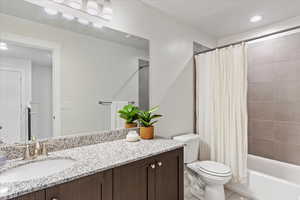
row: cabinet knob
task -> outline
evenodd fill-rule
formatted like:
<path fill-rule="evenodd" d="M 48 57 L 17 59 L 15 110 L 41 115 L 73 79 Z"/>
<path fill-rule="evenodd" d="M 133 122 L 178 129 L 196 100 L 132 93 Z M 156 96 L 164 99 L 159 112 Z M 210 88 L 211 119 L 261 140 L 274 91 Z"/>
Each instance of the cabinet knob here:
<path fill-rule="evenodd" d="M 153 169 L 155 169 L 155 164 L 151 164 L 150 167 Z"/>
<path fill-rule="evenodd" d="M 56 197 L 52 197 L 54 198 L 51 198 L 51 200 L 58 200 L 60 199 Z"/>
<path fill-rule="evenodd" d="M 159 162 L 157 163 L 160 168 L 163 164 L 162 163 L 162 162 Z"/>

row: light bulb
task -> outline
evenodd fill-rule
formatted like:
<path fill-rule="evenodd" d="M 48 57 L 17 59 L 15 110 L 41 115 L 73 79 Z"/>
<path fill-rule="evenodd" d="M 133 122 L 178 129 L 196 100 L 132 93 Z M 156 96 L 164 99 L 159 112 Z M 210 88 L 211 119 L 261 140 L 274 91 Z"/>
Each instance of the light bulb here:
<path fill-rule="evenodd" d="M 112 8 L 111 1 L 109 0 L 105 0 L 104 3 L 102 11 L 102 17 L 105 19 L 110 21 L 112 18 L 113 11 Z"/>
<path fill-rule="evenodd" d="M 68 4 L 69 4 L 70 7 L 77 9 L 81 9 L 82 7 L 82 0 L 70 0 Z"/>
<path fill-rule="evenodd" d="M 112 19 L 113 9 L 112 11 L 111 1 L 109 0 L 105 0 L 104 3 L 103 9 L 102 12 L 102 17 L 105 19 L 110 21 Z"/>
<path fill-rule="evenodd" d="M 8 50 L 8 47 L 6 43 L 2 42 L 0 42 L 0 50 Z"/>
<path fill-rule="evenodd" d="M 113 11 L 111 7 L 107 6 L 104 6 L 103 9 L 103 14 L 108 14 L 112 15 Z"/>
<path fill-rule="evenodd" d="M 64 13 L 62 14 L 63 18 L 64 18 L 68 20 L 73 20 L 75 17 L 69 14 Z"/>
<path fill-rule="evenodd" d="M 54 9 L 50 8 L 44 8 L 45 12 L 50 15 L 57 15 L 58 13 L 58 11 Z"/>
<path fill-rule="evenodd" d="M 87 2 L 87 12 L 92 15 L 97 15 L 99 11 L 98 9 L 98 5 L 96 1 L 90 0 Z"/>
<path fill-rule="evenodd" d="M 77 20 L 80 24 L 87 25 L 89 24 L 89 21 L 85 19 L 79 18 Z"/>
<path fill-rule="evenodd" d="M 93 23 L 93 27 L 100 29 L 103 28 L 104 25 L 100 23 Z"/>

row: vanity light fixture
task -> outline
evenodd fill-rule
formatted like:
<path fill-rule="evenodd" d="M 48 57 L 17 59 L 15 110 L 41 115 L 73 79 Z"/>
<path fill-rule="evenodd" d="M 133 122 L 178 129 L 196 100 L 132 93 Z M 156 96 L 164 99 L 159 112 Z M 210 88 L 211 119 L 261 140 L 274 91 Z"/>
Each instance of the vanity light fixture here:
<path fill-rule="evenodd" d="M 113 13 L 112 4 L 111 0 L 52 0 L 52 5 L 49 4 L 47 8 L 45 5 L 45 12 L 50 15 L 55 15 L 60 12 L 62 17 L 70 21 L 76 18 L 79 23 L 85 25 L 92 23 L 92 26 L 96 28 L 101 28 L 108 22 L 112 19 Z"/>
<path fill-rule="evenodd" d="M 69 6 L 75 9 L 81 9 L 82 7 L 82 0 L 69 0 L 68 3 Z"/>
<path fill-rule="evenodd" d="M 262 20 L 262 16 L 258 15 L 256 15 L 250 18 L 250 22 L 254 23 L 258 22 Z"/>
<path fill-rule="evenodd" d="M 3 42 L 0 42 L 0 50 L 8 50 L 8 48 L 7 43 Z"/>
<path fill-rule="evenodd" d="M 85 19 L 81 18 L 78 18 L 77 20 L 80 24 L 87 25 L 89 24 L 89 21 Z"/>
<path fill-rule="evenodd" d="M 62 17 L 68 20 L 73 20 L 75 17 L 69 14 L 65 13 L 64 14 L 63 12 Z"/>
<path fill-rule="evenodd" d="M 54 9 L 50 8 L 44 8 L 45 12 L 50 15 L 57 15 L 58 13 L 58 11 Z"/>
<path fill-rule="evenodd" d="M 99 7 L 98 3 L 94 0 L 88 0 L 86 8 L 86 10 L 89 14 L 94 15 L 98 15 L 99 13 Z"/>

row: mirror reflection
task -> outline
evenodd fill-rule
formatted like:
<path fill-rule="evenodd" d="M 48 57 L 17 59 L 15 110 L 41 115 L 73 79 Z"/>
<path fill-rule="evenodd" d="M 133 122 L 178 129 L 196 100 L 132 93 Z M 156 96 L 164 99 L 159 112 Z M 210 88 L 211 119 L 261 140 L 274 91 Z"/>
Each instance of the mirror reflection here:
<path fill-rule="evenodd" d="M 105 27 L 95 27 L 91 24 L 84 25 L 75 20 L 70 20 L 63 18 L 61 13 L 54 15 L 47 14 L 43 8 L 25 1 L 15 0 L 0 0 L 0 82 L 0 143 L 21 143 L 28 140 L 34 136 L 40 139 L 68 135 L 90 133 L 105 130 L 124 128 L 124 122 L 118 119 L 117 110 L 128 104 L 133 104 L 147 110 L 149 106 L 149 43 L 146 39 L 126 33 L 121 32 Z"/>

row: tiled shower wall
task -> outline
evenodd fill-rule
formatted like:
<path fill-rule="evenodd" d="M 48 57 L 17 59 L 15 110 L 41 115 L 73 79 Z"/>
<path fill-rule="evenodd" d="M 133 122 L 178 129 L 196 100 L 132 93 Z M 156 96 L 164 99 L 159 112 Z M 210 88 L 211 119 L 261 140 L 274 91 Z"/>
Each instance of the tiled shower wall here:
<path fill-rule="evenodd" d="M 268 40 L 250 44 L 248 48 L 248 64 L 249 62 L 248 77 L 249 84 L 248 91 L 248 103 L 249 125 L 249 153 L 289 163 L 300 165 L 300 33 L 294 34 L 275 39 Z"/>

